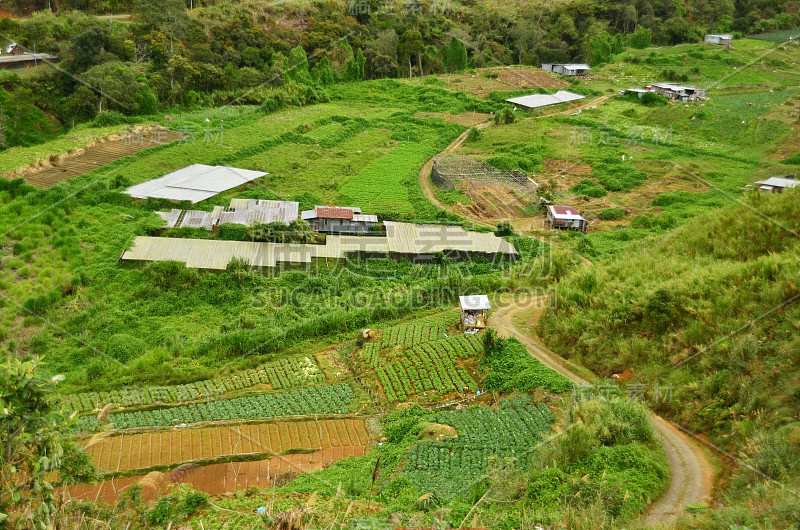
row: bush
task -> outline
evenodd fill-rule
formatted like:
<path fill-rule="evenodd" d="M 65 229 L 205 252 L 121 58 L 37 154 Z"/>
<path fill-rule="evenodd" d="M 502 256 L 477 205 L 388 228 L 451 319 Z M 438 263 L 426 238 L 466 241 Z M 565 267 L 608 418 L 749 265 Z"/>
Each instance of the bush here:
<path fill-rule="evenodd" d="M 104 111 L 97 115 L 92 124 L 93 127 L 103 127 L 121 125 L 129 122 L 128 118 L 119 112 L 111 110 L 113 111 Z"/>
<path fill-rule="evenodd" d="M 142 354 L 146 349 L 146 345 L 142 339 L 124 333 L 120 333 L 113 336 L 107 341 L 105 349 L 106 353 L 121 362 L 126 363 Z"/>
<path fill-rule="evenodd" d="M 577 185 L 572 187 L 571 189 L 574 193 L 587 196 L 593 198 L 599 198 L 604 197 L 607 193 L 606 189 L 590 179 L 585 179 Z"/>
<path fill-rule="evenodd" d="M 602 210 L 599 214 L 599 218 L 602 220 L 619 220 L 623 219 L 625 214 L 623 208 L 615 207 Z"/>
<path fill-rule="evenodd" d="M 796 153 L 783 160 L 783 163 L 788 164 L 800 165 L 800 152 Z"/>
<path fill-rule="evenodd" d="M 496 125 L 502 125 L 514 123 L 516 117 L 514 109 L 506 107 L 501 109 L 496 112 L 494 120 Z"/>
<path fill-rule="evenodd" d="M 659 106 L 663 106 L 667 105 L 667 99 L 655 93 L 651 92 L 647 92 L 642 94 L 642 98 L 638 98 L 641 104 L 649 107 Z"/>
<path fill-rule="evenodd" d="M 475 141 L 479 140 L 481 136 L 481 132 L 478 128 L 474 127 L 472 127 L 469 131 L 467 136 L 467 140 L 472 142 Z"/>
<path fill-rule="evenodd" d="M 249 241 L 249 230 L 247 226 L 234 223 L 224 223 L 219 226 L 218 238 L 222 240 L 239 241 Z"/>

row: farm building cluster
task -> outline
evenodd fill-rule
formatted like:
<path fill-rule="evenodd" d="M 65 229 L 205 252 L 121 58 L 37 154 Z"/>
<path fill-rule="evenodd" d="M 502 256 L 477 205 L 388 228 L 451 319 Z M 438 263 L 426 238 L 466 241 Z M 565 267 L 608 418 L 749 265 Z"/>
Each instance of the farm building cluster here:
<path fill-rule="evenodd" d="M 620 95 L 631 94 L 637 94 L 640 99 L 646 93 L 651 92 L 672 100 L 685 102 L 705 100 L 706 92 L 704 89 L 693 86 L 686 86 L 673 83 L 654 83 L 643 88 L 630 88 L 621 92 Z"/>
<path fill-rule="evenodd" d="M 365 214 L 357 207 L 321 206 L 300 212 L 298 202 L 288 201 L 233 198 L 229 207 L 215 206 L 211 211 L 173 209 L 167 212 L 156 212 L 165 222 L 165 228 L 202 228 L 213 231 L 223 224 L 232 223 L 248 226 L 255 224 L 279 222 L 288 225 L 300 219 L 307 222 L 312 230 L 325 235 L 324 244 L 302 243 L 282 243 L 140 236 L 135 239 L 133 247 L 122 254 L 122 261 L 180 261 L 190 268 L 225 269 L 234 258 L 244 259 L 254 267 L 275 267 L 281 264 L 310 264 L 318 260 L 333 260 L 361 257 L 406 258 L 416 262 L 430 261 L 439 255 L 452 259 L 464 259 L 481 256 L 492 259 L 501 256 L 514 260 L 518 253 L 512 244 L 492 233 L 466 231 L 461 226 L 452 226 L 385 221 L 381 230 L 376 215 Z M 192 165 L 159 178 L 129 188 L 125 193 L 138 198 L 154 197 L 196 203 L 256 179 L 267 173 L 225 167 Z"/>

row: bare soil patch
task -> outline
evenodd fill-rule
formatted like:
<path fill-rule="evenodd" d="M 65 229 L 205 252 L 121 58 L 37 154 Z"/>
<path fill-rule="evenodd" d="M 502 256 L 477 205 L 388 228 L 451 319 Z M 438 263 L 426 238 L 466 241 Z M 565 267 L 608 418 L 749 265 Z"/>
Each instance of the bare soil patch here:
<path fill-rule="evenodd" d="M 493 91 L 509 91 L 527 88 L 539 88 L 552 89 L 568 87 L 567 83 L 548 73 L 536 68 L 512 67 L 479 69 L 476 73 L 457 74 L 438 76 L 449 85 L 471 93 L 475 95 L 484 96 Z M 485 74 L 496 75 L 498 77 L 489 77 Z"/>
<path fill-rule="evenodd" d="M 271 487 L 275 481 L 282 482 L 301 473 L 317 471 L 335 462 L 346 458 L 362 456 L 368 451 L 366 446 L 349 446 L 331 447 L 308 453 L 281 455 L 258 461 L 222 463 L 193 468 L 189 467 L 160 475 L 157 480 L 158 488 L 144 487 L 142 492 L 147 500 L 155 497 L 156 492 L 164 493 L 170 483 L 190 484 L 193 488 L 211 495 L 218 495 L 254 486 L 259 487 Z M 67 488 L 68 493 L 75 499 L 88 500 L 101 500 L 112 504 L 128 487 L 141 481 L 146 475 L 137 475 L 130 477 L 110 479 L 95 485 L 78 485 Z"/>
<path fill-rule="evenodd" d="M 180 133 L 159 128 L 149 128 L 145 130 L 134 130 L 130 133 L 119 134 L 103 138 L 91 143 L 84 148 L 78 149 L 62 154 L 53 154 L 46 160 L 40 160 L 29 166 L 10 172 L 7 176 L 11 178 L 21 177 L 29 184 L 39 187 L 48 188 L 60 182 L 86 173 L 122 158 L 136 153 L 144 149 L 171 142 L 181 137 Z"/>
<path fill-rule="evenodd" d="M 96 465 L 107 472 L 120 472 L 175 464 L 219 457 L 262 453 L 281 453 L 295 449 L 320 449 L 349 446 L 367 446 L 368 435 L 363 421 L 354 419 L 304 421 L 233 425 L 193 428 L 177 428 L 165 431 L 127 434 L 105 438 L 86 449 Z"/>
<path fill-rule="evenodd" d="M 471 204 L 457 204 L 452 208 L 458 213 L 490 223 L 522 217 L 530 217 L 523 209 L 527 207 L 528 201 L 513 187 L 504 183 L 465 183 L 461 182 L 456 185 L 470 198 Z"/>

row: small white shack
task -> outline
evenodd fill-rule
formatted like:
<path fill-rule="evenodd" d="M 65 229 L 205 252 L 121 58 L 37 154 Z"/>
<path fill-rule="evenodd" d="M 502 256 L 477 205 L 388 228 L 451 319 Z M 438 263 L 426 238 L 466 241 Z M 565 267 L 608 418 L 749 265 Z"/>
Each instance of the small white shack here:
<path fill-rule="evenodd" d="M 775 177 L 771 177 L 765 181 L 757 182 L 755 183 L 759 186 L 759 190 L 764 193 L 780 193 L 784 191 L 784 189 L 793 188 L 800 186 L 800 181 L 785 178 Z"/>
<path fill-rule="evenodd" d="M 587 75 L 590 70 L 590 65 L 583 63 L 564 63 L 560 64 L 548 63 L 543 63 L 542 68 L 543 70 L 570 76 L 582 76 Z"/>
<path fill-rule="evenodd" d="M 487 311 L 492 308 L 487 295 L 470 295 L 468 296 L 460 296 L 461 312 L 461 323 L 465 334 L 470 334 L 481 333 L 485 331 L 487 320 Z"/>
<path fill-rule="evenodd" d="M 723 45 L 728 46 L 732 44 L 733 35 L 729 34 L 707 34 L 704 38 L 704 42 L 719 45 Z"/>

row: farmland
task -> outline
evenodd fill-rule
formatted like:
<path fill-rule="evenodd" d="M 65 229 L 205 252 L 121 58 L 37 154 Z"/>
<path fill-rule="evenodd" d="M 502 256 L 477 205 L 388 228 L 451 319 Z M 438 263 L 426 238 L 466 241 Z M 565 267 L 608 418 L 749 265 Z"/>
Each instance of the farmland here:
<path fill-rule="evenodd" d="M 26 180 L 0 179 L 0 347 L 4 354 L 3 430 L 29 462 L 3 461 L 0 516 L 50 510 L 46 484 L 16 510 L 5 501 L 22 468 L 37 480 L 62 479 L 73 499 L 104 499 L 108 504 L 65 502 L 53 508 L 59 527 L 118 526 L 128 528 L 334 528 L 338 527 L 469 528 L 785 528 L 795 524 L 800 457 L 797 254 L 797 194 L 749 193 L 757 180 L 798 175 L 800 47 L 782 41 L 796 30 L 740 39 L 740 31 L 788 27 L 795 14 L 766 19 L 777 5 L 740 17 L 743 7 L 700 6 L 692 0 L 662 6 L 559 2 L 536 5 L 459 2 L 440 17 L 347 12 L 349 6 L 302 1 L 265 5 L 255 2 L 196 2 L 185 27 L 149 27 L 134 15 L 130 26 L 97 27 L 79 15 L 39 14 L 25 22 L 0 17 L 3 28 L 22 28 L 26 45 L 44 39 L 64 57 L 64 77 L 0 75 L 0 172 Z M 320 205 L 353 206 L 384 220 L 456 225 L 501 236 L 520 250 L 517 261 L 436 254 L 317 260 L 311 266 L 259 269 L 237 260 L 217 272 L 188 269 L 178 262 L 131 264 L 119 258 L 138 236 L 163 236 L 160 211 L 190 206 L 161 199 L 133 200 L 124 190 L 190 164 L 226 165 L 266 172 L 266 176 L 192 206 L 208 212 L 237 198 L 298 201 L 301 210 Z M 488 181 L 454 190 L 427 190 L 426 170 L 443 150 L 514 173 L 514 183 Z M 73 73 L 109 83 L 111 67 L 131 72 L 125 109 L 87 86 L 59 107 L 41 104 L 49 94 L 67 90 Z M 665 80 L 704 87 L 709 97 L 697 103 L 622 96 L 617 91 Z M 460 295 L 485 293 L 492 305 L 483 334 L 467 335 L 459 321 Z M 508 105 L 505 98 L 559 89 L 587 96 L 579 103 L 528 111 Z M 545 204 L 573 205 L 589 222 L 588 233 L 549 230 Z M 547 73 L 533 64 L 592 58 L 591 75 L 575 78 Z M 120 136 L 128 127 L 169 128 L 160 145 L 128 145 Z M 737 33 L 731 49 L 699 43 L 705 30 Z M 520 300 L 542 301 L 543 310 L 511 317 Z M 585 400 L 566 365 L 594 384 Z M 136 0 L 168 9 L 181 1 Z M 709 443 L 702 452 L 689 438 Z M 55 138 L 71 122 L 84 122 Z M 622 389 L 645 389 L 636 398 Z M 520 23 L 505 16 L 520 10 Z"/>
<path fill-rule="evenodd" d="M 110 404 L 116 407 L 147 406 L 157 404 L 171 404 L 223 396 L 228 393 L 260 386 L 276 390 L 287 389 L 326 383 L 325 377 L 315 362 L 309 356 L 283 359 L 265 364 L 262 368 L 248 370 L 225 377 L 182 385 L 104 392 L 83 393 L 65 396 L 63 402 L 66 410 L 81 413 L 101 409 Z"/>
<path fill-rule="evenodd" d="M 272 423 L 241 424 L 232 426 L 220 426 L 176 429 L 172 430 L 129 434 L 123 433 L 105 438 L 89 447 L 87 451 L 97 466 L 106 472 L 114 473 L 155 468 L 171 468 L 187 462 L 209 460 L 221 457 L 265 454 L 269 456 L 281 454 L 291 450 L 313 450 L 338 447 L 362 447 L 368 445 L 368 435 L 362 420 L 339 420 L 299 421 Z"/>
<path fill-rule="evenodd" d="M 323 385 L 282 392 L 216 400 L 141 411 L 116 413 L 110 415 L 109 420 L 116 428 L 125 429 L 141 427 L 168 426 L 185 423 L 193 423 L 242 419 L 251 419 L 318 414 L 345 414 L 354 396 L 352 389 L 348 384 L 342 383 L 337 385 Z M 98 427 L 95 418 L 87 417 L 80 430 L 91 430 Z"/>

